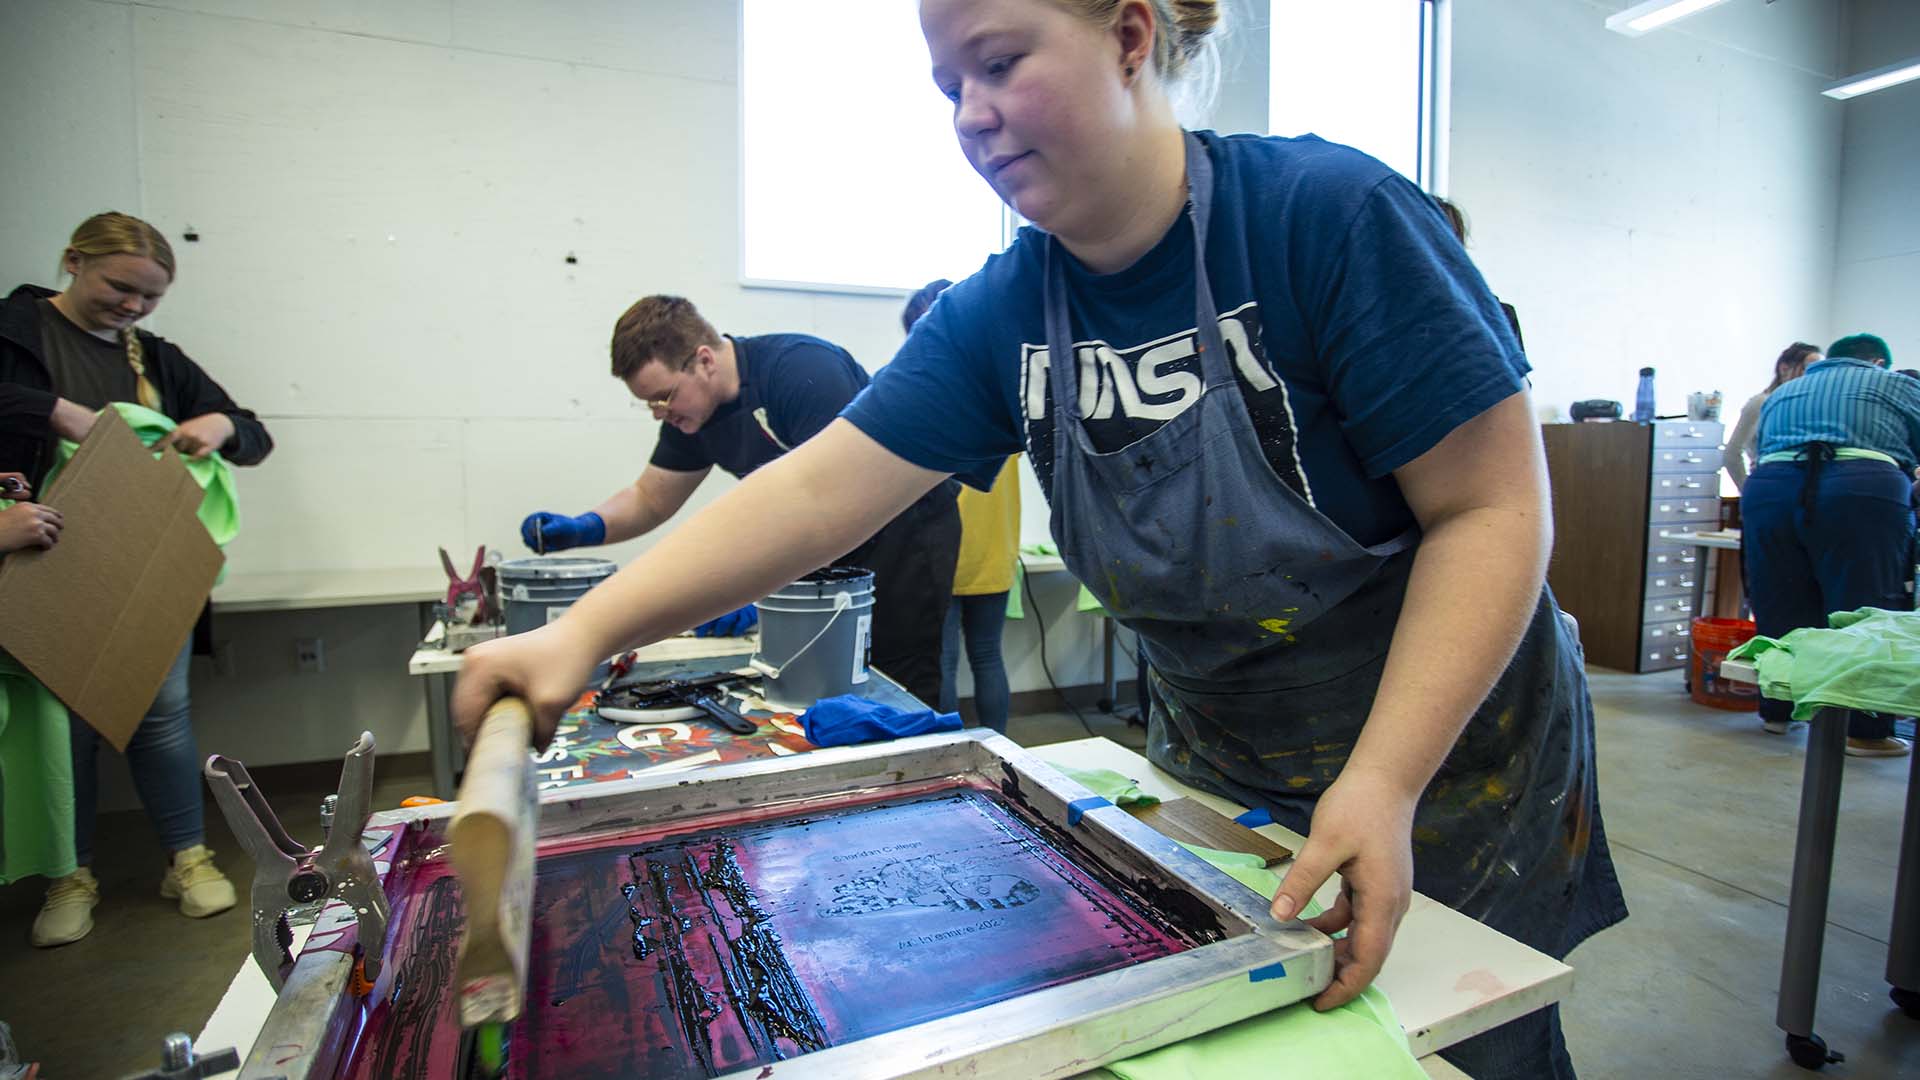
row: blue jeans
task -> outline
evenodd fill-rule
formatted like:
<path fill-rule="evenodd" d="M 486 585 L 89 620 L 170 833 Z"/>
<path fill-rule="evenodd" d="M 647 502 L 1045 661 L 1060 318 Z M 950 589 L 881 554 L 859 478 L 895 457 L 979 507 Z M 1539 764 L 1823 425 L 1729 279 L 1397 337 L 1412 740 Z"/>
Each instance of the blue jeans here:
<path fill-rule="evenodd" d="M 1803 462 L 1764 464 L 1752 473 L 1742 495 L 1744 555 L 1750 597 L 1759 634 L 1775 638 L 1802 627 L 1827 627 L 1829 613 L 1867 607 L 1911 611 L 1914 552 L 1911 481 L 1896 466 L 1868 460 L 1838 460 L 1822 463 L 1809 514 L 1803 498 L 1809 466 Z M 1875 740 L 1893 735 L 1893 718 L 1855 711 L 1849 713 L 1848 736 Z M 1762 699 L 1759 710 L 1764 720 L 1785 722 L 1790 718 L 1791 702 Z"/>
<path fill-rule="evenodd" d="M 1001 592 L 981 595 L 955 596 L 948 609 L 944 625 L 941 654 L 942 686 L 938 707 L 940 712 L 954 712 L 957 706 L 957 670 L 963 635 L 967 655 L 974 682 L 975 712 L 981 724 L 1001 734 L 1006 732 L 1010 700 L 1010 686 L 1000 651 L 1008 594 Z"/>
<path fill-rule="evenodd" d="M 138 794 L 168 852 L 175 852 L 204 842 L 204 830 L 200 759 L 190 720 L 189 671 L 190 640 L 175 660 L 148 711 L 129 742 L 125 752 Z M 101 738 L 92 728 L 76 718 L 70 727 L 74 772 L 77 862 L 83 866 L 90 865 L 98 793 L 96 760 Z"/>

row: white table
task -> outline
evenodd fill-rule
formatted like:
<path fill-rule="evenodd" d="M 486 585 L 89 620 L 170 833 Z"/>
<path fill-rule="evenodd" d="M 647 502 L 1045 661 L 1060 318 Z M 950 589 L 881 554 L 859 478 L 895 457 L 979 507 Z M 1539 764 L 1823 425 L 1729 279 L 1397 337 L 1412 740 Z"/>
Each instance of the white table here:
<path fill-rule="evenodd" d="M 1416 893 L 1390 956 L 1377 982 L 1390 998 L 1416 1057 L 1434 1080 L 1457 1080 L 1465 1074 L 1432 1055 L 1438 1050 L 1563 999 L 1572 986 L 1572 968 Z M 1135 779 L 1144 792 L 1166 799 L 1185 795 L 1231 816 L 1245 811 L 1228 801 L 1186 787 L 1133 752 L 1105 739 L 1085 739 L 1035 748 L 1034 752 L 1050 763 L 1077 768 L 1110 768 Z M 236 1046 L 245 1057 L 275 1000 L 265 977 L 248 957 L 194 1043 L 209 1050 Z M 1276 824 L 1256 830 L 1297 850 L 1304 838 Z M 1336 877 L 1318 895 L 1322 903 L 1330 903 L 1339 885 Z"/>
<path fill-rule="evenodd" d="M 1664 538 L 1669 542 L 1688 544 L 1706 550 L 1729 550 L 1739 552 L 1742 548 L 1742 532 L 1738 529 L 1684 531 Z M 1706 616 L 1705 602 L 1707 569 L 1706 560 L 1703 556 L 1697 575 L 1693 592 L 1694 616 Z"/>
<path fill-rule="evenodd" d="M 1103 608 L 1099 614 L 1102 621 L 1103 673 L 1103 695 L 1098 703 L 1102 712 L 1117 713 L 1121 708 L 1117 701 L 1117 638 L 1115 621 Z M 1068 572 L 1063 558 L 1057 555 L 1042 555 L 1023 553 L 1019 556 L 1023 573 L 1042 575 Z"/>
<path fill-rule="evenodd" d="M 212 591 L 211 602 L 215 613 L 243 613 L 394 604 L 427 604 L 444 599 L 448 583 L 442 570 L 425 566 L 415 568 L 232 574 Z"/>

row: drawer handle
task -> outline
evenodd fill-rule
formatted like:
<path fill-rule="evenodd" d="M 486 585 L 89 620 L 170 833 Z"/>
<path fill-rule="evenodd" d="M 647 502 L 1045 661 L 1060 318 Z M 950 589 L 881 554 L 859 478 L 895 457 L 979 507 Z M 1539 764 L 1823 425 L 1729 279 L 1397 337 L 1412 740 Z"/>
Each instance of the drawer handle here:
<path fill-rule="evenodd" d="M 1681 509 L 1683 513 L 1696 514 L 1701 512 L 1701 508 L 1694 506 L 1683 506 Z"/>
<path fill-rule="evenodd" d="M 1696 556 L 1690 555 L 1680 556 L 1678 561 L 1685 565 L 1690 565 L 1698 561 Z"/>

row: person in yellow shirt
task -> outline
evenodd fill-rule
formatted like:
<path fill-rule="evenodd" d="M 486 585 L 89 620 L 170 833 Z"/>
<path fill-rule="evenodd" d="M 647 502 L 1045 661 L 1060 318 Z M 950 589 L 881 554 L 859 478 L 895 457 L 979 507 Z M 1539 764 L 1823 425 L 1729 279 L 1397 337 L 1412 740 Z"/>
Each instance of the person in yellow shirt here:
<path fill-rule="evenodd" d="M 963 642 L 973 677 L 975 710 L 979 724 L 1005 735 L 1011 690 L 1000 650 L 1009 592 L 1014 587 L 1020 528 L 1020 487 L 1016 455 L 1008 457 L 988 493 L 964 487 L 957 499 L 962 523 L 962 535 L 953 588 L 954 602 L 947 608 L 941 650 L 942 687 L 937 708 L 944 713 L 957 709 L 957 669 Z M 908 331 L 952 282 L 943 279 L 932 281 L 911 297 L 902 313 L 902 328 Z"/>

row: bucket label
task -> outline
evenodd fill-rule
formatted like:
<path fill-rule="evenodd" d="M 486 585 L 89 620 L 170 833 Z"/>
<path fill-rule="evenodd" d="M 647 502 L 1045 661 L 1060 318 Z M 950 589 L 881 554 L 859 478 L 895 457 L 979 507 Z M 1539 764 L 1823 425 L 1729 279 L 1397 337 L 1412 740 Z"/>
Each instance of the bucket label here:
<path fill-rule="evenodd" d="M 551 624 L 565 614 L 569 609 L 570 604 L 561 606 L 548 606 L 546 609 L 546 615 L 545 622 Z"/>
<path fill-rule="evenodd" d="M 868 664 L 870 641 L 870 632 L 872 617 L 870 613 L 861 615 L 857 618 L 853 654 L 853 665 L 851 681 L 855 686 L 867 682 L 869 677 Z"/>

